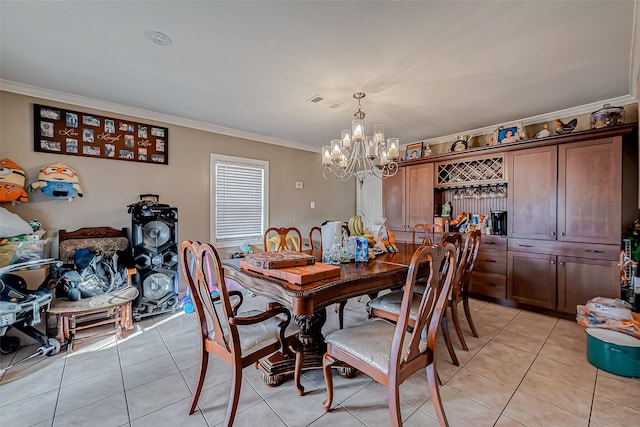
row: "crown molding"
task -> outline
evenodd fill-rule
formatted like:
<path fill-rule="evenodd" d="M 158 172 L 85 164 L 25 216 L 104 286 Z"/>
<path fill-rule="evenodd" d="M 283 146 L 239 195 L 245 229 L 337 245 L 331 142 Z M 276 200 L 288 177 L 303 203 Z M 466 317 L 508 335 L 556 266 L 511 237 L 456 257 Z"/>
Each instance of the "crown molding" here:
<path fill-rule="evenodd" d="M 310 147 L 297 142 L 234 129 L 147 110 L 99 100 L 24 84 L 7 80 L 0 79 L 0 90 L 27 96 L 49 100 L 108 112 L 190 128 L 203 131 L 235 137 L 312 152 L 317 152 L 317 148 Z M 539 115 L 469 130 L 461 131 L 448 135 L 413 142 L 422 142 L 435 145 L 453 141 L 460 135 L 467 135 L 476 136 L 492 133 L 497 127 L 516 122 L 521 122 L 525 125 L 535 124 L 566 117 L 590 113 L 599 109 L 606 103 L 614 105 L 625 105 L 638 102 L 637 96 L 626 95 L 580 106 Z M 634 80 L 637 89 L 637 76 L 631 79 Z M 640 39 L 637 44 L 640 48 Z M 640 33 L 635 37 L 640 38 Z"/>
<path fill-rule="evenodd" d="M 480 128 L 457 132 L 458 133 L 433 138 L 416 141 L 434 145 L 455 141 L 459 135 L 466 135 L 475 136 L 489 134 L 493 132 L 500 126 L 521 122 L 524 126 L 541 123 L 567 117 L 575 116 L 593 112 L 602 108 L 604 104 L 610 104 L 618 106 L 622 106 L 638 102 L 637 96 L 629 95 L 622 96 L 596 102 L 566 109 L 529 117 L 523 119 L 519 119 Z"/>
<path fill-rule="evenodd" d="M 170 124 L 199 130 L 203 131 L 251 140 L 276 145 L 313 152 L 320 151 L 316 148 L 312 148 L 297 142 L 229 128 L 161 113 L 104 101 L 24 84 L 7 80 L 0 79 L 0 90 L 17 94 L 59 102 L 81 107 L 97 109 L 102 111 Z"/>

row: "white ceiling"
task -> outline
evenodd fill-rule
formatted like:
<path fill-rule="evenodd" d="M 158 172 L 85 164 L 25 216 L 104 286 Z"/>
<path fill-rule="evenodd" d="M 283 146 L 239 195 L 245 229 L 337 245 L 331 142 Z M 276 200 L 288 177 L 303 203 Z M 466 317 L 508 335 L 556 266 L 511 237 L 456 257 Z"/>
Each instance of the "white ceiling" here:
<path fill-rule="evenodd" d="M 398 136 L 403 144 L 622 97 L 637 99 L 638 47 L 633 30 L 638 17 L 636 0 L 574 1 L 289 1 L 0 1 L 0 77 L 3 89 L 17 91 L 32 87 L 68 94 L 159 113 L 171 123 L 190 123 L 197 127 L 313 150 L 339 136 L 340 129 L 349 128 L 357 104 L 351 95 L 358 90 L 368 93 L 363 102 L 368 134 L 378 122 L 385 125 L 387 137 Z M 159 30 L 174 39 L 171 46 L 157 46 L 144 37 L 145 30 Z M 306 101 L 317 94 L 344 104 L 334 110 Z"/>

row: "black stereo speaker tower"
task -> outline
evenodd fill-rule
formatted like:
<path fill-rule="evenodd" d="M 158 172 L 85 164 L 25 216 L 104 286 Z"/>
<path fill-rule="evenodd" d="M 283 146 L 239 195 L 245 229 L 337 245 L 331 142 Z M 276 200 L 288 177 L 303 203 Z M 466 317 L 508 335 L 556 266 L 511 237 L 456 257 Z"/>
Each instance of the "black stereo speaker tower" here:
<path fill-rule="evenodd" d="M 150 315 L 173 311 L 178 308 L 177 280 L 178 254 L 177 240 L 178 236 L 178 209 L 168 205 L 158 204 L 158 195 L 140 195 L 141 202 L 129 206 L 132 222 L 132 243 L 133 257 L 138 273 L 139 298 L 134 302 L 133 313 L 134 319 L 139 320 L 143 317 Z M 149 197 L 155 197 L 155 203 L 148 200 Z"/>

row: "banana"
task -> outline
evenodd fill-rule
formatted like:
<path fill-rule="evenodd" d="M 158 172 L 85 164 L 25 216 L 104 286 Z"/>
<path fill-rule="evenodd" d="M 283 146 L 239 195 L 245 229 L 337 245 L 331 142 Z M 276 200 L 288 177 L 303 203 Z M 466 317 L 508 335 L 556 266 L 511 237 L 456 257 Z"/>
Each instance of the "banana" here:
<path fill-rule="evenodd" d="M 364 234 L 364 228 L 362 218 L 359 216 L 357 216 L 355 221 L 354 223 L 356 230 L 356 234 L 359 236 L 363 236 Z"/>
<path fill-rule="evenodd" d="M 358 236 L 363 236 L 365 235 L 365 231 L 364 224 L 361 216 L 353 216 L 349 219 L 348 224 L 348 228 L 351 234 L 351 235 Z"/>
<path fill-rule="evenodd" d="M 349 219 L 348 224 L 348 229 L 351 234 L 352 235 L 356 235 L 355 222 L 356 218 L 357 217 L 353 216 Z"/>

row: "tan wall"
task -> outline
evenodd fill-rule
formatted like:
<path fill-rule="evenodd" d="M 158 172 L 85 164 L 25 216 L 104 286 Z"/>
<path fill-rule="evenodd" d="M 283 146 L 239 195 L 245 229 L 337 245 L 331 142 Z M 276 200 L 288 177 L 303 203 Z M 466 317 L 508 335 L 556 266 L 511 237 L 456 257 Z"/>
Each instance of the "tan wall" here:
<path fill-rule="evenodd" d="M 322 178 L 319 153 L 304 151 L 157 122 L 0 91 L 0 158 L 10 158 L 24 168 L 27 174 L 27 184 L 37 180 L 38 171 L 45 164 L 63 162 L 77 171 L 85 195 L 70 202 L 47 198 L 38 191 L 31 194 L 29 203 L 12 205 L 6 202 L 2 206 L 26 219 L 38 219 L 52 236 L 59 229 L 74 229 L 89 226 L 131 227 L 130 218 L 126 206 L 137 201 L 141 193 L 160 194 L 160 202 L 179 207 L 179 239 L 208 241 L 210 236 L 209 217 L 209 165 L 211 153 L 267 160 L 270 165 L 270 226 L 297 226 L 305 237 L 310 227 L 328 219 L 345 220 L 356 213 L 356 197 L 355 182 L 327 181 Z M 169 127 L 169 166 L 33 152 L 33 103 L 37 103 L 156 125 Z M 295 181 L 304 181 L 304 189 L 295 189 Z M 316 201 L 316 209 L 310 209 L 310 201 Z"/>

